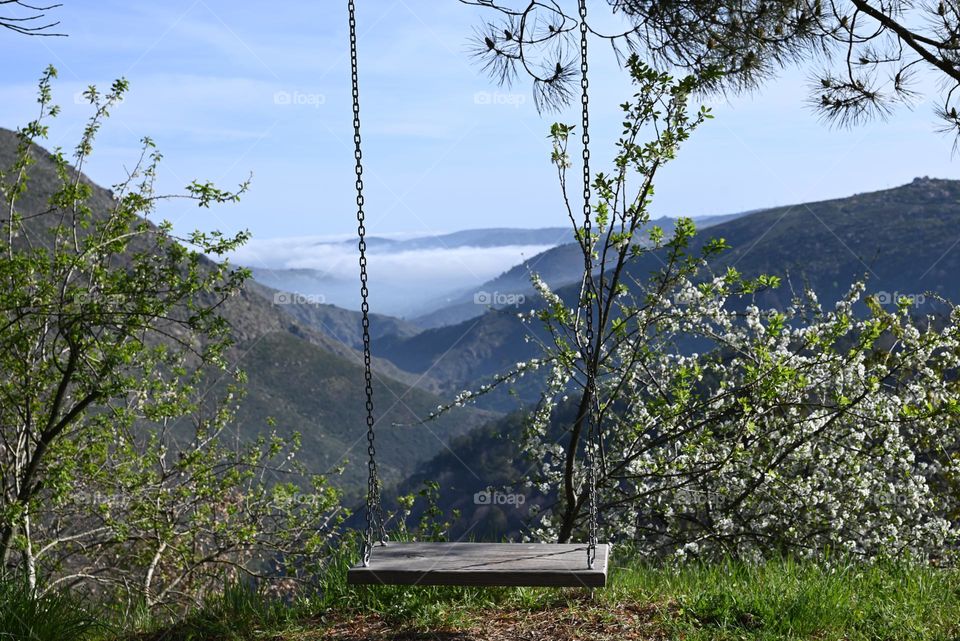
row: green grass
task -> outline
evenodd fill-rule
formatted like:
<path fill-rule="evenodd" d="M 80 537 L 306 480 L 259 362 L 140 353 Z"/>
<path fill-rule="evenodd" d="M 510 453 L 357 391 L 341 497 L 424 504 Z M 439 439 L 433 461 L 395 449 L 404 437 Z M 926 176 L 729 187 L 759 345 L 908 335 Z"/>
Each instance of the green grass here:
<path fill-rule="evenodd" d="M 678 567 L 648 566 L 634 559 L 616 559 L 609 588 L 595 592 L 593 601 L 583 600 L 584 591 L 537 589 L 410 588 L 397 586 L 357 589 L 345 587 L 335 602 L 359 612 L 374 612 L 395 623 L 421 629 L 446 625 L 462 625 L 482 620 L 485 612 L 498 608 L 538 610 L 547 607 L 613 608 L 622 603 L 656 604 L 662 628 L 674 638 L 690 639 L 798 639 L 960 640 L 960 572 L 901 562 L 886 562 L 868 565 L 853 562 L 821 564 L 786 559 L 757 564 L 729 561 L 714 563 L 689 563 Z"/>
<path fill-rule="evenodd" d="M 732 561 L 712 564 L 690 564 L 677 569 L 634 567 L 614 574 L 614 587 L 604 598 L 626 598 L 674 604 L 672 615 L 664 618 L 665 627 L 686 639 L 865 639 L 909 640 L 960 639 L 960 575 L 954 570 L 942 570 L 898 561 L 867 565 L 851 563 L 821 564 L 780 559 L 756 566 Z"/>
<path fill-rule="evenodd" d="M 37 596 L 20 577 L 10 578 L 0 578 L 0 641 L 79 641 L 92 638 L 95 633 L 102 635 L 106 627 L 98 617 L 91 613 L 75 598 L 69 595 L 54 593 Z"/>
<path fill-rule="evenodd" d="M 49 640 L 122 639 L 177 641 L 252 641 L 256 639 L 283 639 L 305 641 L 347 637 L 328 636 L 329 626 L 363 617 L 383 621 L 391 629 L 430 630 L 485 627 L 495 613 L 537 614 L 550 610 L 566 620 L 589 622 L 615 619 L 638 605 L 661 638 L 695 641 L 718 640 L 844 639 L 851 641 L 960 641 L 960 571 L 893 561 L 867 565 L 850 562 L 817 563 L 787 559 L 751 564 L 735 561 L 654 566 L 623 552 L 614 555 L 609 587 L 595 591 L 591 599 L 584 590 L 523 588 L 405 587 L 401 586 L 359 587 L 346 585 L 346 570 L 357 557 L 352 548 L 331 559 L 318 594 L 289 604 L 250 587 L 235 585 L 212 597 L 172 625 L 143 617 L 125 626 L 110 618 L 106 609 L 100 622 L 72 597 L 55 594 L 36 599 L 20 582 L 0 582 L 0 641 L 16 639 Z"/>
<path fill-rule="evenodd" d="M 867 565 L 849 562 L 816 563 L 792 560 L 776 560 L 757 565 L 734 561 L 674 566 L 650 566 L 626 554 L 615 555 L 609 588 L 595 591 L 592 600 L 581 590 L 382 586 L 358 587 L 346 585 L 346 570 L 356 557 L 352 552 L 335 557 L 324 576 L 322 595 L 281 607 L 248 590 L 234 589 L 174 627 L 166 629 L 163 640 L 284 638 L 311 641 L 325 638 L 323 630 L 331 621 L 343 621 L 359 615 L 374 615 L 394 629 L 431 630 L 482 626 L 492 612 L 559 610 L 581 612 L 584 617 L 613 615 L 628 604 L 651 606 L 655 624 L 666 638 L 691 640 L 732 640 L 829 639 L 907 641 L 960 641 L 960 572 L 894 561 Z"/>
<path fill-rule="evenodd" d="M 215 639 L 219 641 L 247 639 L 262 632 L 281 631 L 295 627 L 299 619 L 307 618 L 309 613 L 305 603 L 295 607 L 266 595 L 252 586 L 241 584 L 233 584 L 225 587 L 224 591 L 207 599 L 201 607 L 196 608 L 172 625 L 159 625 L 155 622 L 140 625 L 141 630 L 146 630 L 145 638 L 169 641 L 195 641 Z"/>

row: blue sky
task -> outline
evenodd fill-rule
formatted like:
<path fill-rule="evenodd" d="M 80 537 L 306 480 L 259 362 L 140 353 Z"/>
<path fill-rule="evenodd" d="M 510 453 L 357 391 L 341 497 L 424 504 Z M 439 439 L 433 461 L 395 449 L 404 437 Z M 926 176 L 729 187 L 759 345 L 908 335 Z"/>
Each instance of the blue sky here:
<path fill-rule="evenodd" d="M 349 234 L 354 227 L 349 69 L 345 2 L 264 3 L 245 0 L 168 0 L 164 2 L 66 0 L 56 14 L 69 38 L 29 38 L 0 33 L 0 53 L 6 61 L 0 93 L 0 126 L 14 128 L 35 115 L 35 82 L 48 62 L 61 71 L 54 93 L 65 110 L 52 131 L 51 144 L 70 148 L 76 143 L 87 107 L 74 98 L 88 84 L 106 85 L 120 75 L 131 81 L 131 93 L 104 128 L 88 173 L 101 184 L 115 184 L 135 159 L 141 136 L 152 136 L 164 154 L 160 190 L 174 192 L 196 177 L 231 186 L 253 172 L 253 188 L 242 203 L 206 211 L 180 203 L 165 205 L 157 214 L 174 221 L 177 229 L 250 229 L 258 239 Z M 526 83 L 510 88 L 495 87 L 468 55 L 468 38 L 485 13 L 452 0 L 358 0 L 370 233 L 432 233 L 479 227 L 539 227 L 565 224 L 545 136 L 551 121 L 576 122 L 576 113 L 538 116 Z M 896 186 L 919 175 L 956 178 L 949 139 L 935 132 L 931 103 L 921 101 L 911 110 L 899 109 L 892 120 L 850 130 L 830 130 L 804 105 L 806 70 L 793 69 L 755 95 L 712 101 L 716 118 L 700 130 L 658 180 L 654 214 L 677 216 L 718 214 L 845 195 Z M 617 107 L 631 90 L 610 54 L 597 43 L 593 62 L 594 159 L 610 159 L 620 120 Z M 592 11 L 607 11 L 605 2 L 597 1 Z"/>

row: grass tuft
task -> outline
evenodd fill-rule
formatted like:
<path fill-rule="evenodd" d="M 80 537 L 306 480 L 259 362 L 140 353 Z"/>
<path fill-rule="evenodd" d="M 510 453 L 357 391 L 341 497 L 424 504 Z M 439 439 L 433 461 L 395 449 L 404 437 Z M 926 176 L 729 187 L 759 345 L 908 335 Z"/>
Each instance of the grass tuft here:
<path fill-rule="evenodd" d="M 0 641 L 80 641 L 91 638 L 97 632 L 102 633 L 105 626 L 97 617 L 87 611 L 77 599 L 67 594 L 57 593 L 38 594 L 29 588 L 25 580 L 15 577 L 0 578 Z"/>
<path fill-rule="evenodd" d="M 304 609 L 266 594 L 254 586 L 244 583 L 233 583 L 225 587 L 222 593 L 210 597 L 199 607 L 194 609 L 172 626 L 162 627 L 140 638 L 168 641 L 236 641 L 258 637 L 263 634 L 273 635 L 295 626 L 296 621 L 306 614 Z"/>

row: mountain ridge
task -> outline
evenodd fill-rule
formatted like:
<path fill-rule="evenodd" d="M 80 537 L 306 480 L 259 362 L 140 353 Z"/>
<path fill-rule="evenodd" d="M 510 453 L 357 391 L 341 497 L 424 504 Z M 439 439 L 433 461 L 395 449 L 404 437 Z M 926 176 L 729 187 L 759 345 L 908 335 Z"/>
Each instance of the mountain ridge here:
<path fill-rule="evenodd" d="M 366 432 L 365 423 L 363 357 L 356 349 L 288 313 L 285 307 L 269 302 L 270 293 L 249 280 L 244 288 L 218 308 L 236 341 L 226 355 L 230 369 L 240 367 L 248 373 L 248 384 L 231 429 L 247 440 L 274 429 L 285 435 L 301 431 L 305 445 L 300 457 L 312 473 L 334 473 Z M 385 481 L 396 482 L 412 471 L 416 465 L 442 449 L 447 441 L 489 420 L 493 414 L 464 407 L 467 411 L 439 421 L 431 430 L 416 428 L 403 430 L 387 429 L 379 436 L 382 449 L 381 464 Z M 376 357 L 373 363 L 378 420 L 384 427 L 399 424 L 418 424 L 443 401 L 427 389 L 430 378 L 404 371 L 388 360 Z M 59 183 L 50 153 L 36 144 L 30 152 L 35 161 L 31 166 L 29 188 L 21 197 L 18 207 L 26 222 L 26 234 L 39 238 L 46 231 L 46 217 L 37 214 L 47 209 L 47 200 Z M 366 475 L 365 450 L 330 479 L 342 487 L 358 491 Z M 82 175 L 81 180 L 92 189 L 88 204 L 95 216 L 103 216 L 115 205 L 112 193 Z M 17 151 L 16 133 L 0 128 L 0 168 L 10 167 Z M 144 250 L 135 236 L 130 251 Z M 214 386 L 227 384 L 225 380 L 209 382 Z M 212 261 L 203 257 L 201 263 L 212 267 Z"/>
<path fill-rule="evenodd" d="M 783 287 L 759 295 L 758 304 L 770 306 L 788 305 L 795 292 L 809 283 L 824 302 L 842 297 L 851 283 L 868 274 L 868 292 L 877 293 L 883 304 L 894 305 L 898 296 L 907 296 L 925 304 L 928 290 L 951 300 L 960 300 L 960 181 L 920 178 L 897 188 L 762 210 L 715 225 L 697 234 L 689 248 L 695 254 L 710 238 L 723 237 L 732 247 L 710 263 L 713 270 L 721 273 L 732 266 L 751 278 L 767 273 L 784 277 Z M 410 338 L 381 340 L 379 354 L 409 371 L 431 371 L 448 392 L 477 386 L 508 364 L 537 356 L 536 329 L 521 323 L 514 310 L 490 310 L 482 315 L 450 326 L 430 328 Z M 644 283 L 662 264 L 658 256 L 649 254 L 628 266 L 628 278 Z M 577 287 L 566 286 L 555 290 L 570 303 L 577 299 Z M 525 301 L 525 311 L 538 303 L 533 299 Z"/>
<path fill-rule="evenodd" d="M 482 315 L 486 307 L 502 309 L 523 304 L 534 292 L 530 278 L 534 272 L 553 290 L 579 281 L 582 276 L 582 251 L 577 243 L 567 242 L 546 250 L 514 266 L 477 287 L 466 289 L 459 294 L 448 298 L 443 305 L 423 315 L 412 318 L 409 322 L 426 329 L 456 324 Z M 721 215 L 694 217 L 694 221 L 703 229 L 744 216 L 747 212 Z M 643 229 L 660 226 L 668 236 L 672 231 L 677 219 L 663 216 L 649 222 Z M 566 228 L 566 237 L 568 241 L 573 235 L 572 229 Z"/>

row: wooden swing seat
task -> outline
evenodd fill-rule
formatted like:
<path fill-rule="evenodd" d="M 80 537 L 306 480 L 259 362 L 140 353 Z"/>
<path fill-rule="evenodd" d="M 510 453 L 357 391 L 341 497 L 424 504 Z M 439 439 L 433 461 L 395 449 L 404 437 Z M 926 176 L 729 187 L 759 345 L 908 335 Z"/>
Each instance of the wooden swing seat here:
<path fill-rule="evenodd" d="M 368 567 L 358 565 L 349 569 L 347 579 L 349 584 L 491 586 L 572 587 L 605 587 L 607 577 L 608 544 L 597 544 L 594 568 L 587 568 L 587 544 L 489 543 L 455 542 L 451 543 L 390 543 L 384 546 L 373 546 Z"/>

